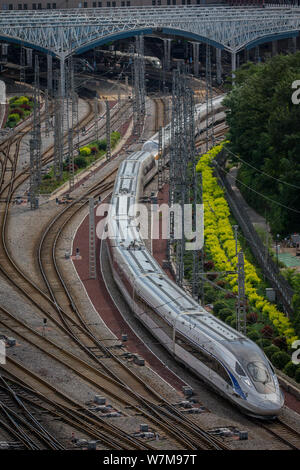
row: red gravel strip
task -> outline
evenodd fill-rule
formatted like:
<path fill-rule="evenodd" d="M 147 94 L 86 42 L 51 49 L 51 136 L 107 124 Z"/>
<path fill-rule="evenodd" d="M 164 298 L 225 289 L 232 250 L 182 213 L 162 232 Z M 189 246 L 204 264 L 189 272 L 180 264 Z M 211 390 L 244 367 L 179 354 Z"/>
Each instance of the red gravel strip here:
<path fill-rule="evenodd" d="M 284 390 L 285 401 L 285 405 L 289 408 L 296 412 L 296 413 L 300 414 L 300 401 L 293 395 L 285 391 Z"/>
<path fill-rule="evenodd" d="M 167 259 L 167 240 L 159 238 L 152 241 L 152 246 L 153 256 L 162 268 L 163 264 L 163 261 Z M 159 205 L 168 203 L 169 195 L 169 185 L 165 184 L 162 189 L 158 194 L 158 203 Z M 168 268 L 164 268 L 165 273 L 170 277 L 170 279 L 174 280 L 173 274 Z M 155 228 L 153 223 L 153 233 Z"/>
<path fill-rule="evenodd" d="M 89 227 L 89 218 L 87 216 L 78 229 L 75 237 L 73 246 L 74 254 L 77 247 L 79 248 L 82 259 L 73 261 L 78 274 L 85 287 L 91 301 L 102 319 L 110 330 L 121 340 L 121 333 L 127 333 L 128 339 L 126 345 L 126 349 L 132 353 L 136 353 L 142 356 L 147 362 L 150 367 L 167 382 L 173 386 L 177 391 L 182 391 L 182 386 L 186 384 L 168 369 L 146 346 L 135 334 L 124 320 L 114 304 L 106 288 L 101 274 L 99 258 L 101 240 L 97 239 L 96 245 L 97 261 L 97 279 L 93 280 L 89 279 L 89 266 L 88 249 Z M 96 216 L 96 224 L 101 219 Z"/>

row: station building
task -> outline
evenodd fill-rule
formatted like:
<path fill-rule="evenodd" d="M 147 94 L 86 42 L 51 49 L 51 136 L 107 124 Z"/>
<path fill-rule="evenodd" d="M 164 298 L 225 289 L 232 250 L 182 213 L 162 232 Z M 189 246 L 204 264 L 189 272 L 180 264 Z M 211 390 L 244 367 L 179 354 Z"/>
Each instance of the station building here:
<path fill-rule="evenodd" d="M 54 1 L 44 0 L 34 2 L 26 0 L 21 1 L 19 0 L 0 0 L 0 10 L 31 10 L 54 9 L 85 8 L 94 8 L 117 7 L 151 6 L 186 5 L 199 5 L 226 4 L 226 0 L 108 0 L 95 1 L 91 0 L 84 1 L 78 0 L 58 0 Z"/>

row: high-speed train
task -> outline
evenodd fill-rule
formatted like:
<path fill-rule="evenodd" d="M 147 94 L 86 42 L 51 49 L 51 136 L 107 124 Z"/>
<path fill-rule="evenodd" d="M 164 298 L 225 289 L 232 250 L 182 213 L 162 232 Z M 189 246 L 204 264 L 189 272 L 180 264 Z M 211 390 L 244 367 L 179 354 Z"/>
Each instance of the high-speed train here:
<path fill-rule="evenodd" d="M 133 153 L 120 165 L 112 194 L 111 203 L 106 223 L 105 230 L 109 232 L 106 238 L 108 255 L 114 279 L 132 310 L 134 314 L 169 352 L 222 395 L 247 414 L 262 418 L 269 418 L 277 416 L 283 406 L 284 400 L 273 367 L 263 352 L 255 343 L 208 312 L 167 276 L 147 249 L 141 236 L 137 215 L 131 209 L 139 201 L 145 185 L 153 176 L 157 170 L 158 134 L 144 144 L 142 150 Z M 197 105 L 196 114 L 198 119 L 205 109 L 205 105 Z M 214 100 L 215 112 L 221 105 L 222 97 Z M 163 142 L 163 146 L 168 146 L 167 137 Z"/>
<path fill-rule="evenodd" d="M 123 52 L 116 50 L 117 51 L 104 50 L 98 49 L 99 52 L 103 54 L 103 56 L 116 60 L 120 62 L 128 61 L 132 61 L 135 56 L 138 56 L 138 54 L 131 52 Z M 153 67 L 157 69 L 161 69 L 163 67 L 159 58 L 154 56 L 144 56 L 145 64 Z"/>

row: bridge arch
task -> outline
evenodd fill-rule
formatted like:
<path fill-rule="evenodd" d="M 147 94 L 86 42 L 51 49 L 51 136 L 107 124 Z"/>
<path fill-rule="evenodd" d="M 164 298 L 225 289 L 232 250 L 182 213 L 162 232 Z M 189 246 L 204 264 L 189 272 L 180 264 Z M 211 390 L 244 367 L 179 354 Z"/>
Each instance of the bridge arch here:
<path fill-rule="evenodd" d="M 106 44 L 110 42 L 140 35 L 147 35 L 156 33 L 160 33 L 171 36 L 177 36 L 192 40 L 193 41 L 197 41 L 209 44 L 217 48 L 221 49 L 225 49 L 224 45 L 214 40 L 207 38 L 204 36 L 180 29 L 163 27 L 164 28 L 159 28 L 146 28 L 132 29 L 125 31 L 117 32 L 100 38 L 94 39 L 91 41 L 78 47 L 72 51 L 72 54 L 78 55 L 88 51 L 98 46 Z"/>
<path fill-rule="evenodd" d="M 0 34 L 0 41 L 4 41 L 7 43 L 21 45 L 25 47 L 33 49 L 51 56 L 59 58 L 59 55 L 58 55 L 50 49 L 40 46 L 34 43 L 23 40 L 19 38 Z"/>

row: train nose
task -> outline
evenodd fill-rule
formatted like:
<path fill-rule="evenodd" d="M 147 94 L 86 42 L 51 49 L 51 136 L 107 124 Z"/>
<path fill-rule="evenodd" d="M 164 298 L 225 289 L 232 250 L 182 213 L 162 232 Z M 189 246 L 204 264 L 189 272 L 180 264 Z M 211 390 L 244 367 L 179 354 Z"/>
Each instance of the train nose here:
<path fill-rule="evenodd" d="M 279 393 L 277 396 L 277 394 L 271 398 L 263 400 L 264 401 L 260 404 L 261 414 L 265 416 L 277 416 L 280 412 L 281 411 L 284 404 L 284 398 L 282 394 L 282 392 L 279 396 Z"/>

